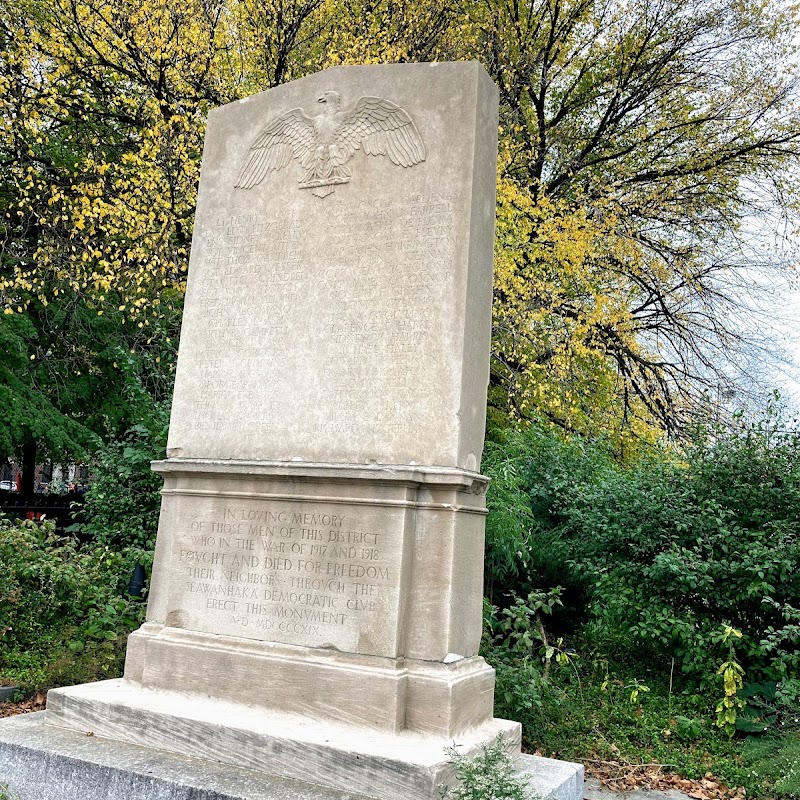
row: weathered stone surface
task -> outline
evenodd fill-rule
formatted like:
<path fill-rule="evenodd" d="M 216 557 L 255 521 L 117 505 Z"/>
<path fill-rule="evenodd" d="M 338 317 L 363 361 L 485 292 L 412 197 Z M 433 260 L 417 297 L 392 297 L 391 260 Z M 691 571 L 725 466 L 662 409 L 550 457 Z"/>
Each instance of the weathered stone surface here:
<path fill-rule="evenodd" d="M 291 464 L 184 463 L 174 459 L 155 466 L 165 474 L 164 502 L 147 619 L 176 628 L 391 658 L 403 657 L 440 661 L 450 652 L 465 657 L 476 655 L 481 636 L 482 566 L 485 479 L 475 473 L 419 467 L 358 467 Z"/>
<path fill-rule="evenodd" d="M 262 770 L 257 771 L 135 744 L 142 736 L 139 730 L 126 742 L 105 739 L 98 735 L 87 736 L 88 731 L 61 730 L 43 726 L 44 712 L 0 720 L 0 786 L 5 785 L 14 793 L 13 800 L 193 800 L 369 800 L 376 797 L 398 798 L 412 796 L 417 800 L 423 795 L 410 795 L 401 788 L 398 794 L 379 795 L 374 785 L 363 795 L 326 789 L 301 781 L 266 776 Z M 515 763 L 517 773 L 525 776 L 532 796 L 547 800 L 582 800 L 582 767 L 532 756 L 519 756 Z M 295 770 L 308 779 L 309 773 L 303 771 L 306 757 L 302 754 L 296 757 Z M 452 786 L 452 776 L 445 772 L 444 782 Z"/>
<path fill-rule="evenodd" d="M 185 694 L 141 689 L 125 679 L 54 690 L 48 696 L 47 724 L 180 753 L 252 769 L 283 778 L 310 782 L 338 791 L 358 793 L 384 800 L 433 800 L 438 797 L 438 786 L 453 780 L 445 749 L 456 741 L 467 754 L 477 752 L 481 745 L 502 733 L 510 753 L 519 752 L 520 724 L 496 719 L 452 739 L 403 731 L 384 732 L 361 725 L 350 725 L 345 708 L 339 722 L 321 720 L 298 714 L 273 714 L 250 706 L 249 687 L 243 686 L 240 704 L 195 696 L 190 701 Z M 353 690 L 369 696 L 369 674 L 365 674 Z"/>
<path fill-rule="evenodd" d="M 43 719 L 46 712 L 0 720 L 0 786 L 6 785 L 10 791 L 9 800 L 146 800 L 366 800 L 351 793 L 334 792 L 304 782 L 284 780 L 242 768 L 184 756 L 131 743 L 107 740 L 81 732 L 44 728 Z"/>
<path fill-rule="evenodd" d="M 515 761 L 515 771 L 517 775 L 524 778 L 531 796 L 557 800 L 582 800 L 584 784 L 584 768 L 579 764 L 524 754 L 520 754 Z"/>
<path fill-rule="evenodd" d="M 192 632 L 148 623 L 130 638 L 126 674 L 130 681 L 145 688 L 193 693 L 235 702 L 246 701 L 251 708 L 306 716 L 319 721 L 343 721 L 381 731 L 410 731 L 450 738 L 488 723 L 492 719 L 494 671 L 479 657 L 457 659 L 449 663 L 400 659 L 385 659 L 314 648 L 302 648 Z M 356 689 L 367 681 L 368 691 Z"/>
<path fill-rule="evenodd" d="M 8 701 L 12 700 L 19 691 L 18 687 L 14 686 L 0 686 L 0 702 Z"/>
<path fill-rule="evenodd" d="M 354 463 L 420 464 L 478 469 L 481 456 L 488 372 L 496 161 L 497 91 L 480 65 L 475 62 L 333 68 L 212 111 L 209 117 L 194 234 L 168 449 L 168 457 Z M 325 138 L 303 119 L 314 114 L 318 125 L 335 106 L 331 91 L 341 95 L 340 112 L 354 111 L 358 121 L 336 152 L 353 154 L 341 169 L 352 174 L 325 187 L 334 191 L 324 198 L 300 187 L 309 172 L 300 161 Z M 252 156 L 286 166 L 263 173 L 257 185 L 241 176 Z M 276 122 L 283 126 L 280 141 L 260 149 Z M 376 98 L 396 111 L 364 107 Z M 383 128 L 354 148 L 359 134 Z"/>
<path fill-rule="evenodd" d="M 147 626 L 130 637 L 125 677 L 145 687 L 190 692 L 236 700 L 243 685 L 251 686 L 253 706 L 308 715 L 318 719 L 347 719 L 380 729 L 411 730 L 451 737 L 492 720 L 493 671 L 479 658 L 485 478 L 458 470 L 422 468 L 179 462 L 173 459 L 158 466 L 166 480 Z M 369 694 L 352 690 L 366 678 Z"/>

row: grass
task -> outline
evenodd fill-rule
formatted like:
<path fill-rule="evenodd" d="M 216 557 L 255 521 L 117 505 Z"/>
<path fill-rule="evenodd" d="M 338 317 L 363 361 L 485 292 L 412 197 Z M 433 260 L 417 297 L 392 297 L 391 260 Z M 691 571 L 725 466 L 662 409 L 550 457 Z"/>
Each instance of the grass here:
<path fill-rule="evenodd" d="M 800 732 L 792 731 L 781 736 L 750 737 L 743 749 L 745 759 L 751 771 L 755 785 L 772 794 L 783 797 L 800 798 Z"/>

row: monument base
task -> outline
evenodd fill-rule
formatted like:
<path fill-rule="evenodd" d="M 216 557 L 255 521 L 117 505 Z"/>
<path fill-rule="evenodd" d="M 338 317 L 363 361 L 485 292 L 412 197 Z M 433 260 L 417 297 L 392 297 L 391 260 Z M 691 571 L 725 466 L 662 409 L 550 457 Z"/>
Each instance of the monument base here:
<path fill-rule="evenodd" d="M 112 741 L 76 731 L 53 728 L 48 724 L 50 711 L 0 720 L 0 790 L 11 800 L 74 800 L 77 796 L 89 800 L 273 800 L 366 800 L 377 796 L 372 789 L 367 795 L 344 793 L 299 781 L 268 777 L 258 772 L 199 758 L 194 758 L 126 742 Z M 515 762 L 516 771 L 526 779 L 531 795 L 546 800 L 582 800 L 583 768 L 579 765 L 522 754 Z M 395 795 L 384 795 L 380 800 L 394 800 Z"/>
<path fill-rule="evenodd" d="M 447 663 L 385 658 L 214 635 L 166 627 L 156 623 L 146 623 L 129 637 L 125 677 L 141 688 L 172 691 L 242 704 L 264 711 L 359 726 L 390 732 L 409 730 L 419 734 L 430 734 L 449 741 L 493 718 L 494 670 L 480 657 L 458 658 Z M 368 687 L 368 694 L 353 690 L 358 686 Z"/>
<path fill-rule="evenodd" d="M 205 800 L 366 800 L 355 795 L 330 791 L 308 784 L 268 777 L 248 770 L 122 742 L 105 740 L 74 731 L 53 729 L 44 724 L 48 711 L 0 720 L 0 796 L 9 800 Z"/>
<path fill-rule="evenodd" d="M 452 781 L 452 769 L 445 751 L 456 743 L 464 754 L 476 753 L 501 734 L 511 755 L 519 753 L 520 724 L 494 718 L 454 739 L 405 731 L 390 732 L 339 723 L 324 722 L 297 715 L 271 713 L 239 703 L 169 691 L 146 689 L 124 679 L 120 679 L 54 690 L 49 693 L 46 726 L 62 728 L 183 755 L 217 761 L 285 779 L 303 781 L 339 791 L 392 800 L 426 800 L 438 797 L 437 787 Z M 241 686 L 245 702 L 248 686 Z"/>

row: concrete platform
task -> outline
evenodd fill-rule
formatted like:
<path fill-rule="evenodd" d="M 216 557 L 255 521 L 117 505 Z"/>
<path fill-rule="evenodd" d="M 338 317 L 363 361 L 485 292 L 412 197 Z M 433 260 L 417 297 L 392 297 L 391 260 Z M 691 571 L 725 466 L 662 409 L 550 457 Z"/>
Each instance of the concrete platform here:
<path fill-rule="evenodd" d="M 366 800 L 357 795 L 326 791 L 306 783 L 269 778 L 256 772 L 198 759 L 194 759 L 134 745 L 107 740 L 70 731 L 44 729 L 45 711 L 0 720 L 0 787 L 8 787 L 9 800 L 165 800 Z"/>
<path fill-rule="evenodd" d="M 376 796 L 327 790 L 301 781 L 273 778 L 256 771 L 170 753 L 141 746 L 43 726 L 47 711 L 0 720 L 0 791 L 5 791 L 7 800 L 145 800 L 371 800 Z M 583 800 L 583 768 L 578 765 L 530 756 L 520 756 L 516 762 L 518 773 L 526 778 L 532 795 L 545 800 Z"/>
<path fill-rule="evenodd" d="M 628 791 L 617 791 L 604 787 L 598 779 L 588 778 L 585 780 L 584 793 L 585 800 L 690 800 L 690 796 L 682 791 L 675 789 L 664 790 L 635 788 Z"/>
<path fill-rule="evenodd" d="M 584 767 L 579 764 L 524 754 L 516 757 L 514 764 L 516 774 L 525 779 L 530 797 L 545 800 L 584 800 Z"/>

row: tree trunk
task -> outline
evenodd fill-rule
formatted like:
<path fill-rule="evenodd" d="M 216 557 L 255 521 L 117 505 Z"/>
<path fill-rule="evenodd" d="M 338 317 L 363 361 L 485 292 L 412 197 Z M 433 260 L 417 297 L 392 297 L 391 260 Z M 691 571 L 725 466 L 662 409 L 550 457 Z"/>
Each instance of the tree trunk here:
<path fill-rule="evenodd" d="M 28 440 L 24 446 L 22 456 L 22 477 L 21 494 L 26 497 L 34 495 L 35 487 L 35 474 L 36 464 L 37 444 L 35 440 Z"/>

